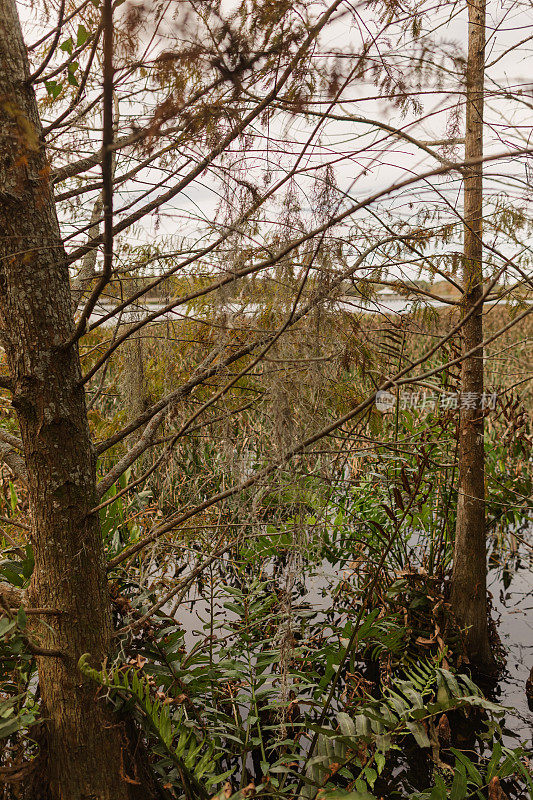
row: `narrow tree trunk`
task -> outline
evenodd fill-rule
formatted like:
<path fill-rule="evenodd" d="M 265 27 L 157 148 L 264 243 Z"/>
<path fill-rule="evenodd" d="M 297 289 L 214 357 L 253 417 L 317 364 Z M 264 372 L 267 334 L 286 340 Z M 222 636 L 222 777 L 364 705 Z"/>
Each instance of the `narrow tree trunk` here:
<path fill-rule="evenodd" d="M 30 590 L 32 605 L 55 608 L 59 615 L 49 615 L 32 630 L 41 647 L 60 651 L 61 657 L 39 657 L 39 683 L 46 717 L 49 791 L 54 800 L 125 800 L 134 796 L 131 783 L 124 779 L 124 730 L 97 699 L 95 687 L 83 679 L 77 668 L 78 658 L 87 651 L 101 664 L 109 649 L 111 625 L 99 516 L 89 513 L 95 502 L 95 459 L 89 432 L 77 348 L 60 349 L 73 330 L 69 277 L 49 180 L 35 96 L 28 80 L 28 62 L 14 0 L 0 0 L 0 332 L 13 382 L 13 404 L 17 412 L 25 451 L 33 526 L 31 536 L 35 558 L 35 569 Z"/>
<path fill-rule="evenodd" d="M 475 355 L 464 360 L 462 364 L 461 381 L 462 396 L 459 435 L 459 486 L 451 601 L 455 617 L 461 626 L 467 628 L 466 645 L 470 661 L 482 670 L 491 669 L 494 663 L 489 642 L 487 618 L 485 503 L 484 470 L 484 426 L 481 402 L 483 391 L 483 351 L 479 350 Z M 483 342 L 483 305 L 479 302 L 483 291 L 482 260 L 483 253 L 482 238 L 483 197 L 482 192 L 482 163 L 468 169 L 464 179 L 464 241 L 463 312 L 465 316 L 477 305 L 476 311 L 463 325 L 463 352 L 468 352 Z M 468 5 L 468 44 L 465 148 L 465 159 L 483 158 L 484 57 L 485 51 L 485 0 L 469 0 Z"/>
<path fill-rule="evenodd" d="M 120 391 L 123 398 L 128 420 L 132 420 L 144 412 L 150 403 L 145 371 L 146 348 L 143 343 L 146 335 L 146 329 L 141 329 L 132 333 L 122 348 L 122 366 L 120 380 Z M 127 311 L 127 325 L 133 327 L 143 318 L 143 309 L 135 306 Z M 141 279 L 134 278 L 126 283 L 132 294 L 139 290 L 142 284 Z M 138 439 L 140 434 L 136 432 L 129 437 L 132 443 Z"/>

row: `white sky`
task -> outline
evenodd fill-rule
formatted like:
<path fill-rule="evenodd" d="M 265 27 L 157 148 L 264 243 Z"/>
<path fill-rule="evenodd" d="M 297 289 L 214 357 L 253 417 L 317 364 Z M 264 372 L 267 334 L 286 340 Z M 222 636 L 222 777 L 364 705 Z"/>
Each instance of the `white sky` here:
<path fill-rule="evenodd" d="M 352 122 L 328 121 L 303 160 L 308 172 L 298 180 L 302 218 L 305 225 L 312 225 L 313 196 L 309 177 L 320 164 L 334 162 L 340 207 L 365 198 L 399 180 L 438 166 L 438 162 L 410 143 L 372 127 Z M 533 46 L 526 38 L 533 35 L 533 16 L 529 5 L 506 1 L 489 4 L 486 87 L 487 91 L 485 137 L 487 154 L 528 146 L 531 139 L 533 96 Z M 406 111 L 381 98 L 379 89 L 368 81 L 349 87 L 344 102 L 335 108 L 336 113 L 374 118 L 401 128 L 417 139 L 433 141 L 448 138 L 455 107 L 462 103 L 451 60 L 442 55 L 442 87 L 422 76 L 419 95 L 415 96 L 421 107 Z M 214 221 L 220 199 L 218 182 L 208 171 L 161 210 L 157 220 L 150 216 L 121 239 L 133 246 L 170 237 L 204 241 L 206 227 Z M 457 172 L 435 180 L 419 183 L 371 207 L 377 218 L 364 212 L 353 219 L 370 223 L 413 221 L 430 209 L 439 208 L 453 217 L 453 208 L 461 206 L 461 182 Z M 292 164 L 295 154 L 311 132 L 311 122 L 280 114 L 270 123 L 269 151 L 253 152 L 257 137 L 245 151 L 235 144 L 235 166 L 241 167 L 243 177 L 261 187 L 266 167 L 272 169 L 273 180 Z M 500 195 L 517 208 L 530 204 L 531 184 L 527 158 L 486 164 L 485 190 L 487 199 Z M 426 2 L 422 28 L 438 46 L 438 53 L 466 53 L 466 18 L 465 3 L 435 9 Z M 358 6 L 358 27 L 343 20 L 328 28 L 317 49 L 322 52 L 357 50 L 362 36 L 379 29 L 374 11 L 364 5 Z M 389 35 L 378 39 L 374 55 L 381 55 L 396 75 L 410 81 L 407 66 L 413 50 L 408 36 L 400 40 L 394 28 Z M 156 184 L 150 198 L 173 184 L 166 171 L 150 168 L 115 197 L 118 220 L 122 206 L 135 207 L 135 198 L 143 195 L 150 183 Z M 76 236 L 76 231 L 87 224 L 97 192 L 87 193 L 77 211 L 63 209 L 62 226 L 71 246 L 84 243 L 87 233 Z M 121 100 L 120 134 L 127 133 L 136 116 L 142 125 L 143 104 Z M 34 40 L 38 30 L 34 22 L 44 5 L 38 0 L 32 7 L 19 3 L 28 42 Z M 490 219 L 486 229 L 487 239 L 509 257 L 517 251 L 510 238 L 490 231 Z M 152 45 L 152 53 L 175 46 L 170 21 Z M 280 200 L 269 209 L 270 224 L 264 222 L 260 234 L 274 226 L 281 210 Z M 132 156 L 121 152 L 117 159 L 117 175 L 128 170 L 133 162 Z M 98 117 L 94 119 L 95 128 L 87 152 L 99 145 Z M 100 179 L 98 167 L 84 177 L 92 181 Z M 194 157 L 206 151 L 193 145 L 187 151 Z M 462 147 L 458 145 L 448 157 L 462 158 Z M 49 110 L 51 120 L 63 107 L 57 103 Z M 80 149 L 72 158 L 87 154 Z M 64 146 L 60 138 L 53 146 Z M 256 130 L 263 137 L 264 127 Z"/>

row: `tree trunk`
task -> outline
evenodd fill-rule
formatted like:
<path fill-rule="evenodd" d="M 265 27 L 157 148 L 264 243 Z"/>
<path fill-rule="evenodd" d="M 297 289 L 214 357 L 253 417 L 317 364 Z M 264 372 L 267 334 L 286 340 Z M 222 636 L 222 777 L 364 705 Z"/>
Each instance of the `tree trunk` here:
<path fill-rule="evenodd" d="M 467 629 L 466 638 L 467 655 L 472 663 L 482 670 L 492 670 L 494 663 L 489 641 L 487 617 L 485 496 L 484 477 L 484 426 L 482 404 L 483 386 L 483 350 L 463 361 L 461 373 L 461 405 L 459 435 L 459 486 L 451 601 L 454 614 L 459 625 Z M 464 179 L 464 236 L 463 315 L 466 316 L 476 304 L 476 310 L 463 326 L 463 353 L 468 352 L 483 342 L 483 305 L 479 302 L 483 291 L 482 260 L 483 255 L 482 232 L 483 199 L 482 190 L 482 163 L 469 168 Z M 468 4 L 468 45 L 465 148 L 465 159 L 483 158 L 484 57 L 485 51 L 485 0 L 471 0 Z"/>
<path fill-rule="evenodd" d="M 95 502 L 95 458 L 89 431 L 77 348 L 61 349 L 73 330 L 69 277 L 49 180 L 36 101 L 28 80 L 29 70 L 15 0 L 0 0 L 0 332 L 13 382 L 13 404 L 17 412 L 25 452 L 32 517 L 31 539 L 36 559 L 30 591 L 32 605 L 56 609 L 59 614 L 46 616 L 31 632 L 41 647 L 62 652 L 61 656 L 39 657 L 39 682 L 46 720 L 49 794 L 56 800 L 126 800 L 135 796 L 147 797 L 125 779 L 124 736 L 122 727 L 96 698 L 96 687 L 83 679 L 76 666 L 80 656 L 87 651 L 99 665 L 109 651 L 111 624 L 103 549 L 98 516 L 89 513 Z"/>
<path fill-rule="evenodd" d="M 146 348 L 144 342 L 146 334 L 146 329 L 141 329 L 131 334 L 122 347 L 122 366 L 120 380 L 120 390 L 124 403 L 127 419 L 131 420 L 135 419 L 145 411 L 150 404 L 149 392 L 145 372 L 145 366 Z M 126 310 L 127 325 L 133 327 L 141 320 L 144 314 L 142 308 L 134 306 Z M 126 283 L 132 294 L 139 290 L 142 284 L 142 279 L 133 278 Z M 139 438 L 140 434 L 136 432 L 129 437 L 132 444 Z"/>

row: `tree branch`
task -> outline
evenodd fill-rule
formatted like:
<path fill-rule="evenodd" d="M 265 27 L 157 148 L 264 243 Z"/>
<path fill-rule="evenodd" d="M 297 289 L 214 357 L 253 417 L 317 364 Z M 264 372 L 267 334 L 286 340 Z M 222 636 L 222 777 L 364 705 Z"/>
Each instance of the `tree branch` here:
<path fill-rule="evenodd" d="M 343 0 L 334 0 L 312 29 L 272 89 L 255 108 L 250 111 L 237 125 L 233 126 L 226 136 L 202 159 L 190 173 L 170 189 L 157 197 L 117 224 L 113 230 L 115 235 L 130 227 L 137 221 L 175 197 L 197 177 L 203 173 L 219 155 L 225 151 L 229 144 L 239 137 L 248 126 L 267 109 L 286 83 L 303 55 L 312 44 L 335 11 L 341 4 Z M 72 264 L 93 246 L 103 241 L 103 237 L 99 236 L 94 240 L 79 248 L 68 256 L 67 263 Z M 72 346 L 82 334 L 79 331 L 65 344 L 65 348 Z"/>
<path fill-rule="evenodd" d="M 58 23 L 54 37 L 47 54 L 39 68 L 30 76 L 29 83 L 34 83 L 45 70 L 53 55 L 61 35 L 63 23 L 65 7 L 65 0 L 61 0 Z"/>
<path fill-rule="evenodd" d="M 24 458 L 18 451 L 23 452 L 23 446 L 21 440 L 4 430 L 0 429 L 0 457 L 7 465 L 17 477 L 27 484 L 28 479 L 26 466 Z"/>
<path fill-rule="evenodd" d="M 171 302 L 148 315 L 119 337 L 97 361 L 85 376 L 83 382 L 87 381 L 96 373 L 111 354 L 128 337 L 146 325 L 160 318 L 180 305 L 234 282 L 240 278 L 251 275 L 274 265 L 300 246 L 380 199 L 425 179 L 445 174 L 451 170 L 462 171 L 466 167 L 499 160 L 513 156 L 524 155 L 533 153 L 533 148 L 527 147 L 479 158 L 463 160 L 415 175 L 392 184 L 344 210 L 324 224 L 301 236 L 291 242 L 272 256 L 260 262 L 236 271 L 212 283 L 209 287 L 196 290 Z M 87 250 L 89 245 L 80 248 L 69 257 L 69 264 L 76 260 L 76 254 L 83 255 Z M 170 194 L 166 193 L 165 197 L 162 196 L 143 208 L 152 210 Z M 128 218 L 115 227 L 115 233 L 129 226 Z M 74 334 L 69 341 L 64 344 L 65 349 L 80 337 Z M 134 215 L 135 221 L 143 216 L 142 209 Z M 188 263 L 193 261 L 195 257 L 190 257 Z M 92 327 L 102 324 L 101 320 Z M 170 193 L 174 196 L 174 188 Z M 95 241 L 101 241 L 100 237 Z"/>
<path fill-rule="evenodd" d="M 103 122 L 102 155 L 102 200 L 104 219 L 103 244 L 104 244 L 103 273 L 91 293 L 78 321 L 73 338 L 75 342 L 84 332 L 89 318 L 101 293 L 110 280 L 112 275 L 114 233 L 113 228 L 113 171 L 114 159 L 112 149 L 114 139 L 113 100 L 114 71 L 113 64 L 113 7 L 112 0 L 104 0 L 102 15 L 103 39 Z M 95 253 L 92 269 L 94 273 Z M 89 249 L 89 253 L 96 252 Z"/>
<path fill-rule="evenodd" d="M 83 258 L 80 270 L 76 278 L 72 281 L 71 288 L 72 301 L 74 314 L 76 312 L 83 296 L 95 274 L 95 270 L 97 259 L 98 248 L 94 247 L 86 253 Z M 103 205 L 102 194 L 100 193 L 94 204 L 91 216 L 90 226 L 88 235 L 90 240 L 97 237 L 99 232 L 99 223 L 102 215 Z"/>
<path fill-rule="evenodd" d="M 97 486 L 97 494 L 100 499 L 127 468 L 134 463 L 137 459 L 150 445 L 153 441 L 160 425 L 163 421 L 167 412 L 166 405 L 164 409 L 154 416 L 144 430 L 143 434 L 132 448 L 128 451 L 102 479 Z"/>
<path fill-rule="evenodd" d="M 108 562 L 108 570 L 112 569 L 166 533 L 214 505 L 259 483 L 286 464 L 295 456 L 305 451 L 308 447 L 327 436 L 369 408 L 374 402 L 378 391 L 387 390 L 394 386 L 404 385 L 430 377 L 474 355 L 532 312 L 529 308 L 471 351 L 460 356 L 420 375 L 412 377 L 404 377 L 425 362 L 460 330 L 469 316 L 473 315 L 476 309 L 473 307 L 451 330 L 418 359 L 397 372 L 394 376 L 386 380 L 373 392 L 353 409 L 288 450 L 282 457 L 247 479 L 212 496 L 196 506 L 183 512 L 178 512 L 165 521 L 153 528 L 151 532 Z M 488 286 L 486 294 L 491 290 L 500 275 L 496 275 Z"/>

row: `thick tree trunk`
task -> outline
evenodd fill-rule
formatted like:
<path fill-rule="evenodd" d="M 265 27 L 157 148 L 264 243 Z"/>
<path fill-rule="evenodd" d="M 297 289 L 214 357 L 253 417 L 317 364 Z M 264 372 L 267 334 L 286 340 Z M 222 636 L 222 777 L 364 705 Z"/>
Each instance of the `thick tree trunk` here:
<path fill-rule="evenodd" d="M 32 605 L 57 609 L 32 630 L 41 647 L 61 651 L 62 657 L 39 657 L 39 682 L 46 716 L 49 790 L 54 800 L 125 800 L 132 797 L 134 784 L 124 779 L 123 729 L 96 698 L 95 686 L 82 679 L 76 664 L 83 652 L 90 652 L 95 662 L 101 663 L 109 649 L 111 626 L 103 552 L 98 516 L 87 513 L 95 504 L 95 460 L 89 432 L 77 348 L 61 349 L 73 330 L 69 277 L 48 177 L 49 171 L 41 139 L 41 127 L 33 91 L 28 82 L 28 63 L 14 0 L 0 0 L 0 332 L 13 382 L 13 404 L 17 412 L 25 451 L 33 526 L 31 537 L 35 556 L 35 569 L 30 590 Z"/>
<path fill-rule="evenodd" d="M 464 360 L 462 364 L 461 383 L 462 396 L 459 435 L 459 487 L 451 602 L 456 619 L 461 626 L 467 628 L 466 645 L 470 661 L 482 670 L 492 669 L 494 663 L 489 642 L 487 616 L 485 505 L 484 468 L 484 426 L 482 404 L 483 386 L 483 351 L 479 350 L 475 355 Z M 464 238 L 463 313 L 465 317 L 475 305 L 477 310 L 465 323 L 463 329 L 463 352 L 470 351 L 483 342 L 483 307 L 480 301 L 483 290 L 482 261 L 483 254 L 482 235 L 483 198 L 482 191 L 482 163 L 469 169 L 464 179 Z M 485 53 L 485 0 L 471 0 L 469 4 L 465 153 L 465 159 L 483 158 L 484 57 Z"/>

